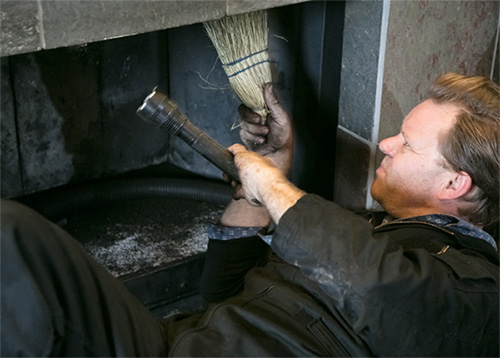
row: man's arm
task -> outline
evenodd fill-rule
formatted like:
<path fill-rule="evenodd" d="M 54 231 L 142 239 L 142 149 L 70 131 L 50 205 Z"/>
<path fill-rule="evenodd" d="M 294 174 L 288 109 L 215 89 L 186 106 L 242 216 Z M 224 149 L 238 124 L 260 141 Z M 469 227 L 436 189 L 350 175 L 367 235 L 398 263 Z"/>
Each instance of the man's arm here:
<path fill-rule="evenodd" d="M 261 207 L 251 205 L 246 201 L 233 199 L 225 209 L 219 221 L 220 226 L 237 227 L 267 227 L 270 225 L 271 221 L 269 214 L 266 208 L 261 206 Z"/>
<path fill-rule="evenodd" d="M 241 289 L 245 275 L 249 269 L 263 264 L 267 258 L 269 247 L 261 238 L 254 234 L 262 228 L 267 228 L 271 223 L 271 218 L 265 206 L 258 206 L 252 205 L 245 200 L 239 200 L 242 196 L 236 190 L 235 199 L 229 203 L 210 237 L 200 289 L 204 298 L 211 302 L 219 301 L 236 293 Z M 243 105 L 239 109 L 241 121 L 240 137 L 247 146 L 253 150 L 272 159 L 281 169 L 285 173 L 289 172 L 291 164 L 293 139 L 290 119 L 282 109 L 272 89 L 272 84 L 267 84 L 264 88 L 264 97 L 269 109 L 270 113 L 263 126 L 261 117 Z"/>

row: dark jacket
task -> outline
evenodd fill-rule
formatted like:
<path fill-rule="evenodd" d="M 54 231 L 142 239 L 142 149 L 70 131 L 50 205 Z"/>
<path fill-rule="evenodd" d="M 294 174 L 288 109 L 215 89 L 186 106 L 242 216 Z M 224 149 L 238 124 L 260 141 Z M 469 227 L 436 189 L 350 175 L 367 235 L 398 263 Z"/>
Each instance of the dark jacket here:
<path fill-rule="evenodd" d="M 282 217 L 272 240 L 272 248 L 275 253 L 264 267 L 251 269 L 244 277 L 244 287 L 240 293 L 210 307 L 204 315 L 172 323 L 169 342 L 171 355 L 194 356 L 399 356 L 499 356 L 499 336 L 498 255 L 490 244 L 478 239 L 454 233 L 426 223 L 414 222 L 384 225 L 375 229 L 364 219 L 314 195 L 306 195 Z"/>

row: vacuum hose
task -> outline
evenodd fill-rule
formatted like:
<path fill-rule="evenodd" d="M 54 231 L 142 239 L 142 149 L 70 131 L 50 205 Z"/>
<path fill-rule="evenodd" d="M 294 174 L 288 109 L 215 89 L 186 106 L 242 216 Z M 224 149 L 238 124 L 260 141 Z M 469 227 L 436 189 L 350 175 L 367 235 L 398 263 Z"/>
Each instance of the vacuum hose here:
<path fill-rule="evenodd" d="M 153 198 L 163 198 L 201 201 L 225 206 L 232 199 L 232 187 L 225 183 L 204 179 L 153 177 L 123 177 L 121 178 L 109 178 L 82 183 L 78 183 L 50 189 L 40 192 L 18 197 L 13 199 L 22 203 L 32 208 L 50 220 L 57 222 L 72 215 L 77 212 L 95 207 L 116 203 L 122 200 L 127 200 Z"/>
<path fill-rule="evenodd" d="M 157 126 L 161 129 L 168 131 L 171 135 L 176 135 L 213 164 L 233 179 L 239 181 L 238 172 L 234 164 L 234 156 L 224 147 L 200 129 L 191 123 L 188 119 L 178 108 L 176 104 L 165 95 L 159 92 L 155 89 L 150 95 L 146 97 L 142 106 L 138 108 L 137 113 L 142 119 Z"/>

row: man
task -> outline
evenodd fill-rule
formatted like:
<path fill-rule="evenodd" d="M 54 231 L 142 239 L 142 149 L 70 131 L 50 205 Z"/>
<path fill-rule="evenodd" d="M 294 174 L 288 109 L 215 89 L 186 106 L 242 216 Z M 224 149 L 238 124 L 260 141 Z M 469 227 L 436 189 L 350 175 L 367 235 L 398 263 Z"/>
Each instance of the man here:
<path fill-rule="evenodd" d="M 268 84 L 264 93 L 271 114 L 265 127 L 259 124 L 261 119 L 243 106 L 240 112 L 245 123 L 241 135 L 244 142 L 262 155 L 250 152 L 238 144 L 231 147 L 242 183 L 235 194 L 238 199 L 230 203 L 212 232 L 204 275 L 203 293 L 212 303 L 205 314 L 157 322 L 120 287 L 77 248 L 60 229 L 43 221 L 34 213 L 10 203 L 2 207 L 2 352 L 15 353 L 15 339 L 20 347 L 40 345 L 40 350 L 28 354 L 145 355 L 200 356 L 499 356 L 498 259 L 495 240 L 480 228 L 498 219 L 499 137 L 499 88 L 489 80 L 449 74 L 439 78 L 433 87 L 431 98 L 418 106 L 404 119 L 400 135 L 381 141 L 380 148 L 386 154 L 372 187 L 372 194 L 394 219 L 374 228 L 365 220 L 317 196 L 303 192 L 285 179 L 291 163 L 292 133 L 289 121 Z M 268 243 L 274 251 L 263 260 Z M 235 232 L 247 233 L 246 237 L 230 237 Z M 29 335 L 29 324 L 39 334 Z M 277 224 L 274 233 L 270 232 L 271 221 Z M 20 211 L 30 224 L 18 219 Z M 76 278 L 81 284 L 70 284 Z M 255 206 L 255 199 L 264 206 Z"/>

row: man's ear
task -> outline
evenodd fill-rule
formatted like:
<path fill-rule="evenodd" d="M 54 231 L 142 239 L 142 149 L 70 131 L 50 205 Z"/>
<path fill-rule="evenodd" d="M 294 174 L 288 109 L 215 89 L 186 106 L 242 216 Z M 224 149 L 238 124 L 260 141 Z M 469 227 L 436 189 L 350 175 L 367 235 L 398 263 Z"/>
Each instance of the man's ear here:
<path fill-rule="evenodd" d="M 460 198 L 467 194 L 471 190 L 472 186 L 472 180 L 469 174 L 463 171 L 450 175 L 448 182 L 442 187 L 439 193 L 439 199 L 444 200 L 451 200 Z"/>

